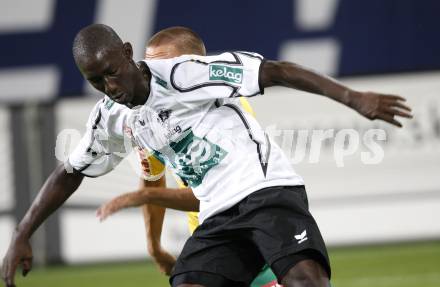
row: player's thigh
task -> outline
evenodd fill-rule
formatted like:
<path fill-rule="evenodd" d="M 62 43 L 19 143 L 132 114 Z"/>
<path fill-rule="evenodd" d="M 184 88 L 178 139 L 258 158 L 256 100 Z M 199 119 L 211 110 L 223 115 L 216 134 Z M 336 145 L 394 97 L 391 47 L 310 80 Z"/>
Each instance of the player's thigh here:
<path fill-rule="evenodd" d="M 207 237 L 198 235 L 199 228 L 185 245 L 177 261 L 170 279 L 172 286 L 178 286 L 184 284 L 197 284 L 210 287 L 213 286 L 248 286 L 261 269 L 264 264 L 264 260 L 255 245 L 251 242 L 239 238 L 239 235 L 223 236 L 216 237 L 216 236 Z"/>
<path fill-rule="evenodd" d="M 329 287 L 330 285 L 329 276 L 328 278 L 327 272 L 319 262 L 315 260 L 306 258 L 308 259 L 300 260 L 298 263 L 291 267 L 280 281 L 284 287 L 292 287 L 290 286 L 300 287 L 304 286 L 311 287 Z"/>
<path fill-rule="evenodd" d="M 314 219 L 308 210 L 308 206 L 307 199 L 304 187 L 275 187 L 270 190 L 264 190 L 264 193 L 260 193 L 255 194 L 249 203 L 254 208 L 252 217 L 255 222 L 256 227 L 253 231 L 252 239 L 259 249 L 266 261 L 271 267 L 279 281 L 286 275 L 289 270 L 299 262 L 298 258 L 308 259 L 318 262 L 330 276 L 330 267 L 326 247 L 318 227 Z M 273 264 L 278 261 L 284 263 L 282 264 Z M 293 256 L 296 254 L 301 254 L 298 256 Z M 279 261 L 283 258 L 287 259 Z"/>

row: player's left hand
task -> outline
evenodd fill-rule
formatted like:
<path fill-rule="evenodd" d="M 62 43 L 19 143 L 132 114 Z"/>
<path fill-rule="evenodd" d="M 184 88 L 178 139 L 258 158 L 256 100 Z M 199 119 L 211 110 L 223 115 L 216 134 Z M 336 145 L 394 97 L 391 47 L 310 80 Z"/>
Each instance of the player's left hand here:
<path fill-rule="evenodd" d="M 395 119 L 395 116 L 398 116 L 406 118 L 410 118 L 414 117 L 410 114 L 411 110 L 412 109 L 403 103 L 407 100 L 405 98 L 395 95 L 389 95 L 371 92 L 356 92 L 350 99 L 350 106 L 360 113 L 362 115 L 371 120 L 379 119 L 389 123 L 398 127 L 402 127 L 401 123 Z"/>

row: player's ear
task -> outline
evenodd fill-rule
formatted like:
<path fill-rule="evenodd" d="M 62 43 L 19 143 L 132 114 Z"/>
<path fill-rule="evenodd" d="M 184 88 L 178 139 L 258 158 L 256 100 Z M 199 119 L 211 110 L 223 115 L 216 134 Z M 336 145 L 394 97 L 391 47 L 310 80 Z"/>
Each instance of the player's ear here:
<path fill-rule="evenodd" d="M 123 45 L 123 52 L 125 57 L 127 57 L 127 59 L 131 60 L 133 57 L 133 50 L 132 46 L 129 42 L 125 42 Z"/>
<path fill-rule="evenodd" d="M 140 61 L 136 63 L 137 66 L 142 73 L 144 77 L 144 78 L 149 80 L 151 76 L 151 73 L 146 63 L 142 61 Z"/>

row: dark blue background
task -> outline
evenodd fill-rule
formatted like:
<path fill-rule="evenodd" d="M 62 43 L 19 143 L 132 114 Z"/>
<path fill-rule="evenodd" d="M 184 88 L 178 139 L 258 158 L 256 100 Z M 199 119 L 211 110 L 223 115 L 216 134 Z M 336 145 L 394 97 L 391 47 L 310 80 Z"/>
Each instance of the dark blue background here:
<path fill-rule="evenodd" d="M 332 37 L 337 39 L 341 45 L 342 51 L 339 66 L 339 76 L 440 69 L 440 58 L 437 54 L 440 50 L 440 0 L 340 0 L 334 24 L 328 30 L 316 32 L 303 32 L 294 28 L 293 0 L 266 1 L 236 0 L 209 1 L 195 0 L 176 1 L 168 0 L 158 0 L 155 22 L 155 31 L 171 26 L 178 25 L 191 27 L 201 35 L 210 51 L 235 50 L 246 50 L 258 52 L 269 58 L 276 59 L 281 44 L 287 40 Z M 56 64 L 62 72 L 59 94 L 65 96 L 82 94 L 83 80 L 75 66 L 71 54 L 71 45 L 74 35 L 80 28 L 93 22 L 95 16 L 96 0 L 85 0 L 83 1 L 57 1 L 55 21 L 50 29 L 44 33 L 0 34 L 0 68 L 49 64 Z"/>

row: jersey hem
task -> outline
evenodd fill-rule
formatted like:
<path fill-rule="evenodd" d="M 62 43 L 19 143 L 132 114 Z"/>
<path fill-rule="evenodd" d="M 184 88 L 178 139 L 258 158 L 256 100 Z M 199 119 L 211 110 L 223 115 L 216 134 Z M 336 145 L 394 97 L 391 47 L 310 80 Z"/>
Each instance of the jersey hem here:
<path fill-rule="evenodd" d="M 213 211 L 206 210 L 205 215 L 202 209 L 199 213 L 199 223 L 200 225 L 208 218 L 228 209 L 232 207 L 246 197 L 255 192 L 265 188 L 279 186 L 304 186 L 304 181 L 299 177 L 296 179 L 278 179 L 260 183 L 250 188 L 238 193 L 237 195 L 228 201 L 223 205 L 220 208 L 212 210 Z M 200 208 L 203 204 L 203 200 L 201 202 Z"/>

